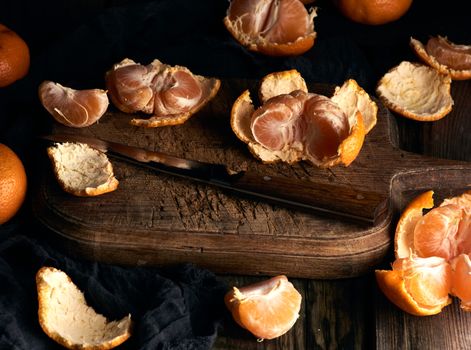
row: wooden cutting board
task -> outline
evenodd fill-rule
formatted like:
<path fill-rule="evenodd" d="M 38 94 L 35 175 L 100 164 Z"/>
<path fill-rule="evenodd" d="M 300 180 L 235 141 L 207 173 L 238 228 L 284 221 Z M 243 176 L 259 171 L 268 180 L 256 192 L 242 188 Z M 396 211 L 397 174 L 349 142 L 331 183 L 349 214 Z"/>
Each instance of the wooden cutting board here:
<path fill-rule="evenodd" d="M 111 107 L 98 123 L 88 128 L 76 129 L 55 125 L 54 132 L 73 132 L 169 153 L 181 157 L 228 165 L 232 168 L 246 167 L 265 175 L 280 176 L 379 192 L 390 198 L 390 206 L 386 217 L 375 225 L 358 224 L 297 211 L 238 196 L 221 189 L 158 173 L 116 160 L 112 160 L 116 176 L 121 183 L 115 192 L 92 198 L 75 197 L 62 191 L 54 178 L 44 145 L 40 152 L 43 159 L 39 185 L 34 193 L 33 208 L 36 217 L 53 232 L 51 238 L 68 253 L 94 260 L 116 264 L 157 265 L 191 262 L 219 273 L 272 275 L 285 274 L 291 277 L 320 278 L 342 278 L 360 275 L 369 271 L 382 261 L 390 251 L 397 209 L 403 202 L 403 196 L 412 191 L 419 192 L 431 189 L 468 188 L 471 182 L 471 163 L 436 159 L 406 152 L 397 148 L 397 131 L 394 119 L 379 102 L 378 123 L 368 135 L 359 156 L 349 168 L 318 169 L 306 163 L 265 165 L 255 159 L 244 144 L 233 134 L 229 123 L 231 106 L 240 93 L 248 87 L 255 91 L 256 83 L 242 80 L 227 80 L 222 82 L 221 89 L 213 101 L 183 125 L 150 129 L 138 128 L 128 124 L 132 116 L 122 113 Z M 312 85 L 309 90 L 331 96 L 332 87 L 323 85 Z"/>

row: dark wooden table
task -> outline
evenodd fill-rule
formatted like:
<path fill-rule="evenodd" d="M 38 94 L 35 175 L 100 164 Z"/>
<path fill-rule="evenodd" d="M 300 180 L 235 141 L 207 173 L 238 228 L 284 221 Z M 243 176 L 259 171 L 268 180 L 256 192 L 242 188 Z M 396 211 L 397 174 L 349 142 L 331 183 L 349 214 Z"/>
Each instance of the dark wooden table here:
<path fill-rule="evenodd" d="M 256 338 L 236 325 L 230 318 L 226 320 L 214 347 L 215 350 L 238 349 L 281 349 L 285 350 L 322 349 L 361 349 L 365 348 L 388 349 L 471 349 L 471 336 L 469 329 L 471 314 L 463 312 L 456 301 L 437 316 L 417 317 L 406 314 L 390 303 L 377 288 L 373 272 L 356 278 L 336 280 L 319 280 L 291 279 L 303 297 L 300 319 L 287 334 L 271 341 L 257 342 Z M 420 5 L 417 0 L 399 27 L 369 28 L 365 26 L 350 25 L 344 20 L 341 27 L 325 28 L 323 35 L 346 36 L 355 41 L 364 53 L 375 77 L 379 77 L 401 60 L 413 58 L 406 43 L 410 35 L 454 34 L 453 39 L 460 43 L 471 43 L 470 32 L 466 26 L 469 22 L 469 12 L 461 11 L 456 5 L 459 1 L 449 1 L 438 6 L 426 4 Z M 432 156 L 458 160 L 471 161 L 471 98 L 471 82 L 453 82 L 452 93 L 456 103 L 462 107 L 440 121 L 429 123 L 420 123 L 396 116 L 402 149 Z M 16 28 L 31 44 L 33 54 L 40 52 L 46 45 L 64 36 L 85 18 L 95 14 L 107 6 L 124 3 L 128 1 L 78 1 L 54 2 L 54 11 L 43 11 L 47 16 L 36 16 L 47 4 L 31 1 L 11 1 L 3 7 L 1 19 L 4 23 L 17 24 Z M 262 280 L 265 276 L 226 276 L 221 276 L 231 285 L 242 285 Z M 323 17 L 332 19 L 337 15 L 327 0 L 317 2 L 324 12 Z M 388 268 L 393 259 L 391 247 L 391 259 L 377 267 Z"/>

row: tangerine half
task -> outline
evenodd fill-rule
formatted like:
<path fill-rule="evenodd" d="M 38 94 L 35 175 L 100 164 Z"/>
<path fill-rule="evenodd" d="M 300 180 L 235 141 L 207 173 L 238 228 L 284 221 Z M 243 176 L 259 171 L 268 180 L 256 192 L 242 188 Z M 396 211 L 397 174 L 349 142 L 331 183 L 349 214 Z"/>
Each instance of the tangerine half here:
<path fill-rule="evenodd" d="M 304 53 L 312 47 L 316 36 L 313 20 L 316 14 L 314 9 L 309 13 L 302 2 L 298 0 L 231 0 L 224 22 L 227 29 L 237 41 L 250 50 L 273 56 L 298 55 Z"/>
<path fill-rule="evenodd" d="M 225 295 L 225 303 L 237 323 L 260 339 L 272 339 L 281 336 L 287 332 L 292 328 L 299 316 L 302 298 L 300 294 L 284 275 L 280 275 L 263 281 L 239 288 L 235 287 Z"/>
<path fill-rule="evenodd" d="M 400 217 L 396 230 L 395 239 L 395 249 L 396 259 L 393 264 L 391 271 L 377 270 L 376 277 L 379 287 L 392 302 L 405 311 L 415 315 L 431 315 L 439 312 L 447 305 L 452 301 L 447 297 L 449 293 L 461 299 L 461 307 L 466 311 L 471 311 L 471 263 L 470 259 L 471 249 L 471 192 L 466 192 L 461 195 L 445 199 L 438 207 L 433 208 L 433 191 L 428 191 L 418 196 L 409 204 Z M 424 215 L 424 209 L 432 209 Z"/>

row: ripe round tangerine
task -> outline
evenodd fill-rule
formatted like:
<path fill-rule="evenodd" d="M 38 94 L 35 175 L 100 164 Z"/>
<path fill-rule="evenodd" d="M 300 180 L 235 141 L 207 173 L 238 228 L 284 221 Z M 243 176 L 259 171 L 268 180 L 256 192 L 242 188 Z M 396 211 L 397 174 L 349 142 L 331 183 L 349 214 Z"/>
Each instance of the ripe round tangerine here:
<path fill-rule="evenodd" d="M 22 78 L 27 74 L 30 64 L 30 56 L 29 49 L 25 41 L 16 33 L 2 24 L 0 24 L 0 88 L 5 87 Z"/>
<path fill-rule="evenodd" d="M 14 152 L 7 146 L 3 144 L 0 144 L 0 221 L 0 225 L 8 221 L 17 213 L 24 201 L 27 187 L 27 179 L 24 167 L 22 162 Z"/>
<path fill-rule="evenodd" d="M 396 20 L 403 16 L 409 9 L 412 3 L 412 0 L 334 0 L 334 2 L 342 14 L 349 19 L 359 23 L 370 25 L 379 25 L 391 22 Z"/>

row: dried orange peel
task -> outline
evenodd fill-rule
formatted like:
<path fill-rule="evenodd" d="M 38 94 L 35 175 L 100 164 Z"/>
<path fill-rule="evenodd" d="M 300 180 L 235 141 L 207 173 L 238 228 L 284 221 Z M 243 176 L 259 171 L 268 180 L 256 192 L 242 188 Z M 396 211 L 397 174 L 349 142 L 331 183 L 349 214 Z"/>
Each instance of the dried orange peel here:
<path fill-rule="evenodd" d="M 419 121 L 435 121 L 441 119 L 451 112 L 453 104 L 453 100 L 450 92 L 451 86 L 451 79 L 449 75 L 443 74 L 432 68 L 422 64 L 403 61 L 399 65 L 394 67 L 383 76 L 378 83 L 376 90 L 378 96 L 384 105 L 395 112 L 407 118 Z"/>
<path fill-rule="evenodd" d="M 471 311 L 471 199 L 471 191 L 466 192 L 461 195 L 445 199 L 439 206 L 434 208 L 433 191 L 428 191 L 418 196 L 409 204 L 400 217 L 395 234 L 395 251 L 396 259 L 392 266 L 392 270 L 375 270 L 376 278 L 379 287 L 388 298 L 393 303 L 403 310 L 414 315 L 426 316 L 438 313 L 451 302 L 449 295 L 453 295 L 461 299 L 461 308 L 466 311 Z M 425 208 L 431 210 L 424 214 Z"/>
<path fill-rule="evenodd" d="M 257 112 L 252 101 L 249 90 L 244 91 L 237 99 L 233 105 L 231 112 L 231 127 L 238 138 L 246 144 L 253 155 L 264 163 L 271 163 L 281 161 L 291 164 L 303 160 L 307 161 L 319 167 L 330 167 L 340 164 L 348 166 L 356 159 L 362 147 L 366 134 L 375 126 L 377 118 L 377 105 L 363 89 L 352 79 L 346 81 L 341 87 L 337 87 L 331 99 L 325 96 L 309 93 L 305 82 L 300 73 L 294 70 L 272 73 L 262 79 L 259 88 L 259 95 L 262 105 L 259 110 L 265 108 L 266 112 Z M 259 116 L 273 119 L 267 123 L 267 128 L 284 118 L 277 110 L 287 110 L 280 101 L 284 100 L 287 106 L 294 105 L 289 112 L 294 114 L 285 118 L 305 118 L 309 120 L 290 120 L 284 124 L 280 121 L 280 128 L 289 123 L 285 130 L 274 127 L 268 132 L 281 134 L 290 133 L 296 136 L 289 143 L 276 147 L 260 141 L 260 131 L 256 130 Z M 317 138 L 324 140 L 325 144 L 329 143 L 329 153 L 323 150 L 323 145 L 316 146 Z M 326 113 L 328 121 L 311 119 L 317 117 L 320 110 Z M 318 103 L 320 109 L 309 110 L 308 103 L 312 105 Z M 336 119 L 339 113 L 346 117 Z M 304 103 L 303 107 L 299 107 L 300 103 Z M 268 114 L 273 112 L 273 117 Z M 307 127 L 302 123 L 307 123 Z"/>
<path fill-rule="evenodd" d="M 311 9 L 309 13 L 302 2 L 298 0 L 284 0 L 280 1 L 266 0 L 231 0 L 224 22 L 227 29 L 237 41 L 249 50 L 272 56 L 281 56 L 298 55 L 307 51 L 313 46 L 317 34 L 314 29 L 314 19 L 317 15 L 315 9 Z"/>

